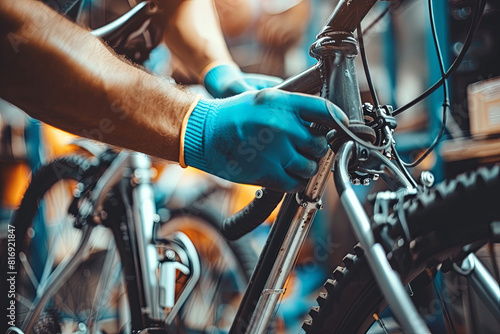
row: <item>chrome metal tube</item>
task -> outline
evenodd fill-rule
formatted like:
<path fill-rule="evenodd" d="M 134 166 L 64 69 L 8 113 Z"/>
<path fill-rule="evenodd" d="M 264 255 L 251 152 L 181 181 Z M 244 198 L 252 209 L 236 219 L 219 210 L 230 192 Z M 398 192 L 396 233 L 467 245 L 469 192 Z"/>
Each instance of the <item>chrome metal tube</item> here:
<path fill-rule="evenodd" d="M 285 292 L 284 287 L 287 279 L 294 266 L 300 251 L 309 231 L 316 212 L 321 206 L 320 198 L 323 194 L 328 179 L 330 175 L 334 159 L 333 151 L 329 150 L 327 154 L 320 160 L 318 172 L 309 182 L 302 198 L 297 197 L 300 206 L 291 223 L 266 284 L 261 294 L 254 313 L 245 332 L 254 334 L 265 333 L 271 319 L 280 296 Z"/>
<path fill-rule="evenodd" d="M 183 291 L 176 301 L 174 306 L 170 312 L 165 322 L 168 325 L 172 324 L 180 309 L 183 306 L 189 295 L 191 293 L 198 282 L 201 275 L 201 266 L 200 262 L 196 248 L 188 236 L 181 232 L 176 232 L 174 236 L 174 240 L 184 246 L 189 260 L 190 268 L 190 277 Z M 172 284 L 172 290 L 169 291 L 175 291 L 175 280 L 167 283 Z"/>
<path fill-rule="evenodd" d="M 157 266 L 157 254 L 155 245 L 153 241 L 153 231 L 155 208 L 153 189 L 151 185 L 150 172 L 151 162 L 148 156 L 135 152 L 131 154 L 130 160 L 132 172 L 132 178 L 135 184 L 136 184 L 132 191 L 134 222 L 134 227 L 137 234 L 138 253 L 141 266 L 143 288 L 146 307 L 143 312 L 148 313 L 152 320 L 159 321 L 165 318 L 164 312 L 159 306 L 159 296 L 155 293 L 157 290 L 157 280 L 155 274 Z"/>
<path fill-rule="evenodd" d="M 365 255 L 379 287 L 401 325 L 405 333 L 430 333 L 427 327 L 417 311 L 397 274 L 392 268 L 387 260 L 386 255 L 381 245 L 376 243 L 371 228 L 370 221 L 360 202 L 351 186 L 348 174 L 348 166 L 349 162 L 353 157 L 353 153 L 356 147 L 352 141 L 344 144 L 337 154 L 335 164 L 335 180 L 341 201 L 347 213 L 357 237 L 365 251 Z"/>
<path fill-rule="evenodd" d="M 459 272 L 466 277 L 469 282 L 480 298 L 496 318 L 500 320 L 500 290 L 499 285 L 482 263 L 474 254 L 470 254 L 463 262 Z M 497 259 L 491 259 L 494 261 Z"/>

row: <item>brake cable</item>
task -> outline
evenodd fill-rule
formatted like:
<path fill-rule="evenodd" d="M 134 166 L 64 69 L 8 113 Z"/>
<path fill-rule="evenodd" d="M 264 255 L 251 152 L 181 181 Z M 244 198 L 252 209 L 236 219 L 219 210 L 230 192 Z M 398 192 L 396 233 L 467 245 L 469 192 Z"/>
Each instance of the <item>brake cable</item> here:
<path fill-rule="evenodd" d="M 467 52 L 472 42 L 473 36 L 479 26 L 486 3 L 486 1 L 482 0 L 478 0 L 473 15 L 472 21 L 463 46 L 459 54 L 453 63 L 445 74 L 446 79 L 450 77 L 457 69 L 461 63 Z M 433 85 L 420 95 L 413 100 L 409 102 L 403 106 L 395 110 L 393 115 L 395 116 L 403 112 L 412 107 L 426 98 L 439 88 L 443 83 L 445 79 L 441 78 Z"/>

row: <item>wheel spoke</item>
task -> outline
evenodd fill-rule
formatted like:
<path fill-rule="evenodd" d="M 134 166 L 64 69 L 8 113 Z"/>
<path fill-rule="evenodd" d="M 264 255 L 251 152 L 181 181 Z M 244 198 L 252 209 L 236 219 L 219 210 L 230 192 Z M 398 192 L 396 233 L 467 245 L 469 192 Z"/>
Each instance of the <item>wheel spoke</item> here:
<path fill-rule="evenodd" d="M 17 301 L 29 309 L 32 304 L 32 301 L 24 296 L 18 293 L 16 295 L 16 301 Z"/>
<path fill-rule="evenodd" d="M 39 283 L 35 275 L 29 262 L 28 262 L 26 254 L 24 252 L 20 252 L 19 254 L 19 258 L 24 269 L 31 283 L 35 289 L 36 290 L 38 289 L 39 285 Z"/>
<path fill-rule="evenodd" d="M 114 290 L 112 284 L 117 282 L 116 272 L 120 273 L 120 264 L 115 243 L 113 238 L 110 237 L 111 241 L 106 252 L 104 261 L 101 272 L 94 294 L 94 298 L 90 312 L 90 319 L 94 319 L 89 325 L 90 333 L 96 333 L 97 327 L 96 325 L 99 321 L 102 311 L 110 309 L 112 305 L 110 303 L 110 292 Z M 105 309 L 103 308 L 107 302 L 108 304 Z"/>

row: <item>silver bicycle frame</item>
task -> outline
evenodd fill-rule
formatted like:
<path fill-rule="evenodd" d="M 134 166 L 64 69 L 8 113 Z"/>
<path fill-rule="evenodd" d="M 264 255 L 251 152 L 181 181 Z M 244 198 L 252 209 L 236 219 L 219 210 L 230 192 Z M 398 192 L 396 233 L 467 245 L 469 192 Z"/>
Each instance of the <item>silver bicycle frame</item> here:
<path fill-rule="evenodd" d="M 370 222 L 351 186 L 348 174 L 348 162 L 357 160 L 353 142 L 347 141 L 336 154 L 334 173 L 337 189 L 357 236 L 365 250 L 367 258 L 378 284 L 387 300 L 393 307 L 397 317 L 406 333 L 430 333 L 416 310 L 397 275 L 390 265 L 382 246 L 376 243 L 370 227 Z M 333 164 L 334 152 L 330 151 L 319 163 L 319 171 L 310 181 L 301 196 L 297 196 L 298 208 L 292 220 L 266 283 L 262 291 L 245 332 L 255 334 L 265 333 L 280 297 L 285 291 L 283 286 L 296 261 L 316 212 L 321 205 L 320 200 L 325 188 L 329 173 Z M 311 47 L 311 52 L 320 60 L 318 66 L 326 69 L 325 73 L 331 73 L 329 77 L 323 78 L 322 96 L 330 100 L 347 113 L 351 126 L 364 127 L 364 122 L 361 106 L 361 102 L 354 64 L 354 59 L 357 54 L 357 43 L 351 34 L 344 32 L 327 33 Z M 386 158 L 379 154 L 366 163 L 369 168 L 377 168 L 381 173 L 388 170 L 394 180 L 393 185 L 400 184 L 401 188 L 411 186 L 402 173 Z"/>
<path fill-rule="evenodd" d="M 431 333 L 414 306 L 397 273 L 392 268 L 381 245 L 376 242 L 371 229 L 370 221 L 352 187 L 348 172 L 350 162 L 359 163 L 364 170 L 377 171 L 392 189 L 413 189 L 412 185 L 401 171 L 387 158 L 377 151 L 371 151 L 367 161 L 357 156 L 356 144 L 352 141 L 346 141 L 337 152 L 333 172 L 338 193 L 357 237 L 364 249 L 369 265 L 382 292 L 392 309 L 404 332 L 411 333 Z M 230 332 L 242 331 L 253 334 L 266 332 L 280 296 L 285 292 L 284 285 L 295 263 L 316 212 L 321 206 L 321 199 L 329 172 L 333 164 L 333 153 L 329 152 L 319 163 L 319 172 L 311 180 L 303 193 L 295 198 L 299 206 L 289 225 L 275 261 L 246 327 L 243 320 L 237 319 Z M 326 34 L 323 41 L 319 40 L 314 46 L 324 55 L 319 54 L 319 64 L 303 73 L 286 81 L 280 88 L 295 91 L 305 87 L 314 87 L 315 69 L 330 66 L 329 70 L 324 71 L 320 69 L 320 73 L 331 73 L 331 77 L 326 78 L 321 74 L 323 82 L 322 97 L 328 98 L 348 114 L 351 124 L 364 125 L 361 104 L 354 66 L 355 42 L 348 33 L 332 31 L 331 35 Z M 490 281 L 488 273 L 483 271 L 477 266 L 472 279 L 476 288 L 483 291 L 483 295 L 489 295 L 490 305 L 498 310 L 498 292 Z M 296 82 L 301 80 L 305 82 L 302 86 Z M 245 304 L 252 304 L 245 300 Z"/>
<path fill-rule="evenodd" d="M 247 333 L 264 333 L 272 317 L 276 305 L 281 295 L 285 292 L 284 285 L 295 263 L 301 248 L 306 238 L 317 210 L 321 208 L 321 200 L 333 163 L 333 152 L 329 150 L 325 157 L 321 159 L 318 173 L 314 176 L 308 184 L 303 197 L 295 199 L 300 205 L 291 223 L 279 253 L 258 303 L 254 315 L 249 324 L 247 329 Z"/>
<path fill-rule="evenodd" d="M 157 271 L 162 269 L 159 265 L 159 257 L 154 234 L 154 224 L 159 222 L 159 217 L 156 213 L 156 207 L 154 199 L 154 190 L 151 183 L 151 159 L 145 154 L 134 152 L 130 154 L 130 162 L 132 191 L 133 229 L 136 235 L 137 249 L 140 266 L 142 289 L 144 296 L 143 315 L 147 315 L 149 319 L 158 324 L 162 323 L 168 326 L 172 323 L 179 310 L 198 281 L 201 269 L 199 259 L 195 247 L 185 234 L 178 232 L 173 236 L 173 241 L 182 246 L 187 258 L 184 265 L 189 264 L 189 279 L 183 291 L 176 301 L 174 301 L 175 285 L 175 280 L 165 282 L 165 277 L 157 277 Z M 168 297 L 170 302 L 168 308 L 163 307 L 161 300 Z M 160 296 L 163 291 L 163 297 Z"/>
<path fill-rule="evenodd" d="M 155 274 L 158 263 L 158 257 L 153 237 L 155 218 L 155 206 L 153 189 L 151 185 L 151 161 L 149 157 L 143 154 L 134 152 L 130 155 L 131 181 L 133 185 L 132 192 L 133 226 L 136 236 L 137 248 L 140 266 L 142 275 L 141 279 L 144 302 L 142 313 L 148 315 L 153 321 L 160 321 L 166 317 L 164 310 L 160 306 L 159 299 L 159 295 L 155 293 L 158 289 L 158 283 Z"/>
<path fill-rule="evenodd" d="M 463 276 L 465 276 L 472 287 L 481 299 L 496 318 L 500 320 L 500 290 L 499 285 L 493 276 L 489 272 L 477 257 L 476 255 L 471 254 L 462 262 L 461 267 L 454 263 L 454 268 L 456 272 Z M 496 261 L 496 258 L 491 260 Z"/>

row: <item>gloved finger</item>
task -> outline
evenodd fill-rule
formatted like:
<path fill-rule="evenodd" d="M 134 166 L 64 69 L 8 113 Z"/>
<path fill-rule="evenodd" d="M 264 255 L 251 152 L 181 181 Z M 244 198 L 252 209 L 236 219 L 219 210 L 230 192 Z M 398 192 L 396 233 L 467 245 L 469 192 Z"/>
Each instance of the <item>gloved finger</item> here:
<path fill-rule="evenodd" d="M 304 140 L 298 142 L 295 146 L 299 152 L 309 157 L 317 159 L 322 157 L 326 154 L 329 147 L 327 141 L 326 136 L 322 135 L 319 136 L 311 134 Z"/>
<path fill-rule="evenodd" d="M 328 149 L 328 143 L 326 139 L 326 135 L 316 129 L 310 128 L 308 124 L 307 126 L 293 127 L 293 129 L 288 135 L 290 141 L 297 151 L 304 155 L 313 159 L 320 158 L 325 155 Z"/>
<path fill-rule="evenodd" d="M 261 89 L 273 87 L 283 82 L 281 78 L 273 76 L 270 76 L 258 74 L 246 74 L 245 76 L 245 80 L 247 84 L 259 90 Z"/>
<path fill-rule="evenodd" d="M 303 189 L 306 185 L 308 179 L 290 174 L 285 171 L 282 166 L 281 162 L 275 159 L 267 159 L 262 163 L 266 164 L 265 170 L 261 170 L 262 174 L 261 178 L 256 179 L 252 184 L 266 187 L 274 190 L 286 192 L 297 192 Z"/>
<path fill-rule="evenodd" d="M 341 122 L 348 127 L 349 122 L 348 118 L 342 110 L 337 106 L 323 98 L 299 93 L 292 93 L 279 90 L 262 90 L 256 99 L 261 103 L 266 102 L 289 107 L 299 115 L 303 120 L 327 125 L 333 128 L 338 128 L 337 122 Z"/>
<path fill-rule="evenodd" d="M 289 175 L 298 177 L 306 179 L 315 175 L 318 169 L 318 163 L 315 161 L 307 158 L 299 154 L 297 154 L 289 160 L 284 167 L 284 169 Z"/>
<path fill-rule="evenodd" d="M 279 191 L 285 191 L 283 192 L 293 193 L 298 192 L 304 189 L 307 183 L 308 179 L 291 175 L 283 171 L 282 174 L 277 177 L 274 177 L 265 181 L 261 183 L 259 181 L 259 185 L 265 186 L 265 187 Z"/>
<path fill-rule="evenodd" d="M 220 97 L 225 98 L 240 94 L 249 91 L 253 90 L 257 90 L 258 89 L 248 84 L 244 79 L 241 78 L 236 80 L 232 81 L 222 89 L 222 93 Z"/>

